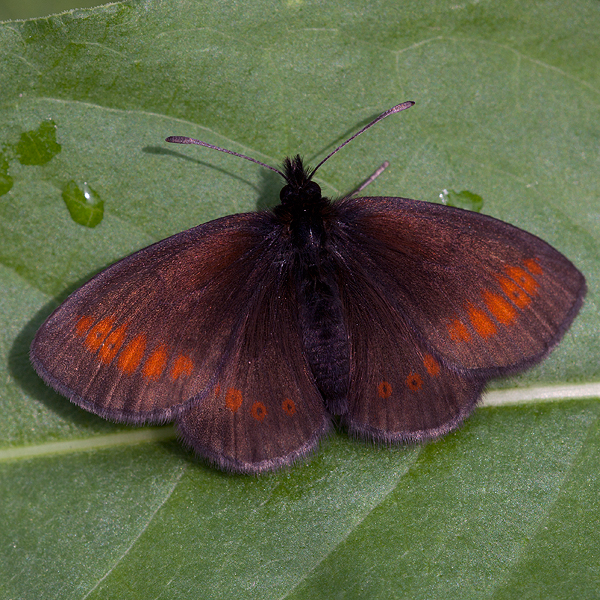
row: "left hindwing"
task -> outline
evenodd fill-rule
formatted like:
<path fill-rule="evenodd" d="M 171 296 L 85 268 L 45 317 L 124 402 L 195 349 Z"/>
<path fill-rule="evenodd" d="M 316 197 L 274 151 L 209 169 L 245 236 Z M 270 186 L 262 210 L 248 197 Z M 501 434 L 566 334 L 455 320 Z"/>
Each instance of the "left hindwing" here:
<path fill-rule="evenodd" d="M 294 462 L 314 449 L 319 439 L 330 427 L 330 420 L 303 352 L 301 332 L 299 327 L 296 289 L 288 265 L 280 269 L 274 264 L 269 266 L 268 276 L 257 282 L 255 292 L 244 307 L 244 321 L 232 334 L 225 361 L 217 379 L 204 401 L 195 404 L 177 420 L 179 430 L 184 440 L 199 453 L 226 470 L 249 473 L 256 473 L 277 468 Z"/>
<path fill-rule="evenodd" d="M 401 315 L 420 345 L 451 370 L 471 378 L 484 379 L 522 369 L 541 360 L 558 342 L 573 320 L 581 306 L 586 289 L 584 277 L 562 254 L 537 237 L 496 219 L 465 210 L 400 198 L 346 198 L 335 205 L 339 216 L 339 243 L 334 243 L 342 263 L 361 266 L 368 274 L 368 285 L 376 287 L 393 309 Z"/>

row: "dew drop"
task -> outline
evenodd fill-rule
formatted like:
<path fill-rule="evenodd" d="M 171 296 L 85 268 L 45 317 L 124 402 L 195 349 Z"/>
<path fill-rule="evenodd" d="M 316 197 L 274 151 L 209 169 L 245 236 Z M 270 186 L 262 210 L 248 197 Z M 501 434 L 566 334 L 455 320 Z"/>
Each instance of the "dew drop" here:
<path fill-rule="evenodd" d="M 48 120 L 41 123 L 38 129 L 27 131 L 21 134 L 20 140 L 16 147 L 17 158 L 22 165 L 43 165 L 47 163 L 55 156 L 61 152 L 61 145 L 56 142 L 56 125 L 53 120 Z"/>
<path fill-rule="evenodd" d="M 9 162 L 4 156 L 0 154 L 0 196 L 4 195 L 12 189 L 13 185 L 13 181 L 12 177 L 8 174 L 9 168 Z"/>
<path fill-rule="evenodd" d="M 477 194 L 471 192 L 467 190 L 464 190 L 460 192 L 444 189 L 439 196 L 442 204 L 449 206 L 457 207 L 476 212 L 480 212 L 483 206 L 483 198 Z"/>
<path fill-rule="evenodd" d="M 104 207 L 104 202 L 100 197 L 98 193 L 85 182 L 80 188 L 75 181 L 71 180 L 62 188 L 62 197 L 73 220 L 77 223 L 84 226 L 92 228 L 96 227 L 103 219 Z"/>

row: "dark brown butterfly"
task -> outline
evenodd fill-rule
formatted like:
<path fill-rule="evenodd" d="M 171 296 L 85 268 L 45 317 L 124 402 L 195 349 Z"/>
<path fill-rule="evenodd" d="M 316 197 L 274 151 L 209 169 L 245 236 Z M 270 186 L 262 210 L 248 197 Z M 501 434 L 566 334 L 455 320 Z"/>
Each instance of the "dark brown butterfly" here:
<path fill-rule="evenodd" d="M 521 370 L 542 360 L 563 336 L 581 306 L 586 289 L 584 277 L 563 255 L 535 236 L 491 217 L 445 206 L 401 198 L 347 196 L 333 203 L 325 197 L 299 156 L 284 161 L 281 204 L 270 211 L 227 216 L 170 237 L 117 262 L 74 293 L 42 324 L 31 346 L 31 360 L 42 379 L 76 404 L 107 419 L 136 424 L 175 421 L 182 437 L 196 452 L 224 469 L 251 474 L 276 469 L 307 455 L 330 428 L 333 416 L 354 435 L 387 443 L 426 440 L 452 431 L 473 410 L 488 379 Z M 413 105 L 408 101 L 385 112 L 355 136 L 383 118 Z M 173 137 L 166 141 L 198 144 L 233 153 L 190 138 Z"/>

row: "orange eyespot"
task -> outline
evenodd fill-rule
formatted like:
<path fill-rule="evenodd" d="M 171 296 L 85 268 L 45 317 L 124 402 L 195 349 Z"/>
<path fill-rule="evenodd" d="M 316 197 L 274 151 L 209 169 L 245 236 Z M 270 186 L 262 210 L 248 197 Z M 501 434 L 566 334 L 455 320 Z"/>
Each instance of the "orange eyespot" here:
<path fill-rule="evenodd" d="M 226 393 L 225 402 L 226 405 L 229 410 L 234 413 L 239 409 L 242 403 L 243 399 L 241 391 L 237 389 L 233 388 L 229 388 Z"/>
<path fill-rule="evenodd" d="M 110 333 L 106 338 L 99 350 L 98 355 L 101 361 L 106 364 L 110 363 L 116 355 L 124 342 L 126 333 L 127 325 L 124 324 L 119 327 L 110 332 Z"/>
<path fill-rule="evenodd" d="M 157 349 L 152 352 L 146 361 L 143 368 L 143 373 L 147 378 L 155 381 L 159 379 L 165 369 L 167 361 L 167 350 L 165 345 L 160 345 Z"/>
<path fill-rule="evenodd" d="M 295 414 L 296 410 L 296 407 L 294 402 L 290 399 L 285 399 L 282 403 L 282 408 L 284 412 L 291 416 Z"/>
<path fill-rule="evenodd" d="M 531 298 L 512 280 L 505 277 L 498 277 L 498 281 L 503 291 L 510 300 L 519 308 L 526 308 L 531 302 Z"/>
<path fill-rule="evenodd" d="M 264 404 L 260 402 L 255 402 L 251 409 L 251 414 L 256 421 L 262 422 L 267 415 L 267 410 Z"/>
<path fill-rule="evenodd" d="M 410 373 L 406 379 L 406 384 L 408 388 L 412 391 L 419 391 L 423 385 L 423 381 L 421 377 L 418 373 Z"/>
<path fill-rule="evenodd" d="M 505 270 L 510 278 L 529 294 L 534 295 L 538 289 L 539 285 L 533 277 L 522 268 L 513 266 L 506 266 Z"/>
<path fill-rule="evenodd" d="M 383 382 L 380 382 L 377 389 L 378 392 L 378 396 L 383 399 L 386 399 L 390 397 L 392 393 L 392 388 L 391 384 L 386 381 L 381 381 Z"/>
<path fill-rule="evenodd" d="M 101 346 L 113 327 L 114 322 L 114 318 L 105 318 L 92 327 L 85 339 L 85 346 L 92 352 L 96 352 Z"/>

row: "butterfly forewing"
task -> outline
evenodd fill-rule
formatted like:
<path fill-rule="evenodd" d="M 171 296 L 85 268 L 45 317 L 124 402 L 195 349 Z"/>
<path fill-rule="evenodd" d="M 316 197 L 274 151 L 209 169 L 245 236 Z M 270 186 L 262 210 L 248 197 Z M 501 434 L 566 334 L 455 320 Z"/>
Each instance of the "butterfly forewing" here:
<path fill-rule="evenodd" d="M 257 259 L 265 253 L 270 242 L 264 214 L 247 214 L 223 218 L 176 235 L 143 250 L 117 263 L 93 279 L 67 299 L 40 328 L 32 345 L 31 356 L 36 369 L 49 384 L 78 404 L 104 417 L 131 422 L 165 421 L 181 410 L 184 405 L 203 393 L 216 376 L 225 359 L 232 332 L 244 318 L 245 306 L 254 293 L 257 280 L 262 277 L 265 264 Z"/>
<path fill-rule="evenodd" d="M 353 248 L 352 253 L 369 271 L 371 281 L 377 281 L 389 300 L 404 317 L 423 346 L 428 348 L 452 370 L 472 373 L 484 378 L 515 371 L 541 360 L 560 339 L 580 308 L 585 291 L 584 277 L 563 255 L 535 236 L 487 216 L 448 207 L 398 198 L 351 198 L 339 204 L 347 245 Z"/>

